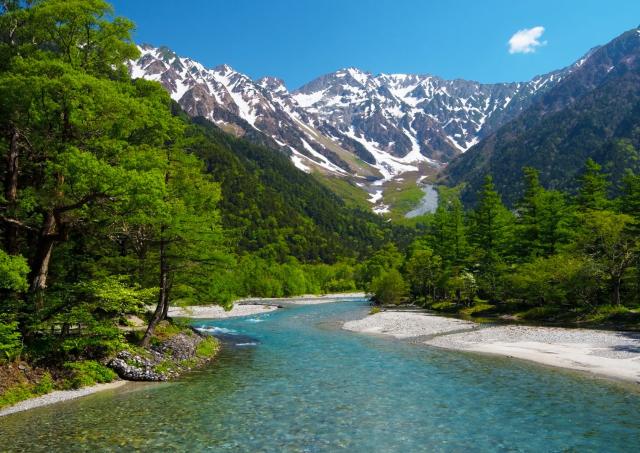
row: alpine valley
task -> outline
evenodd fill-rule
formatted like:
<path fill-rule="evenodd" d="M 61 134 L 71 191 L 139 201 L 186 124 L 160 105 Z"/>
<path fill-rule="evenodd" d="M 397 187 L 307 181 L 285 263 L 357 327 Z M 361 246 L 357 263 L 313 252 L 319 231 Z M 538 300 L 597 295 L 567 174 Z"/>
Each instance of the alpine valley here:
<path fill-rule="evenodd" d="M 626 9 L 609 7 L 620 0 L 577 2 L 569 21 L 562 1 L 540 10 L 543 25 L 521 30 L 516 15 L 530 13 L 524 2 L 511 2 L 508 8 L 483 8 L 483 20 L 468 11 L 480 1 L 412 2 L 411 16 L 403 8 L 392 22 L 384 0 L 354 0 L 329 9 L 323 2 L 192 2 L 180 9 L 171 2 L 84 0 L 0 0 L 0 448 L 3 452 L 136 451 L 332 452 L 495 451 L 632 451 L 640 439 L 640 28 L 631 29 L 591 51 L 595 35 L 578 20 L 603 24 L 597 35 L 610 37 L 631 26 Z M 135 26 L 120 10 L 138 21 L 138 36 L 167 40 L 204 58 L 219 51 L 254 75 L 268 67 L 294 78 L 309 70 L 282 42 L 288 35 L 264 15 L 276 12 L 299 40 L 316 39 L 303 56 L 317 59 L 319 73 L 340 66 L 318 58 L 325 51 L 333 62 L 385 63 L 379 67 L 439 67 L 498 80 L 501 74 L 532 74 L 486 62 L 524 62 L 536 68 L 557 49 L 580 60 L 527 81 L 490 84 L 423 74 L 373 74 L 351 66 L 326 74 L 295 88 L 274 77 L 254 79 L 225 65 L 210 67 L 167 48 L 139 43 Z M 400 38 L 407 51 L 393 55 L 385 50 L 386 30 L 419 32 L 425 41 Z M 384 21 L 384 27 L 360 22 L 380 36 L 358 32 L 355 21 L 368 14 Z M 442 34 L 463 32 L 478 41 L 462 49 Z M 226 27 L 243 38 L 225 48 Z M 309 23 L 325 34 L 294 33 Z M 464 9 L 468 25 L 449 21 Z M 421 23 L 430 14 L 440 29 Z"/>
<path fill-rule="evenodd" d="M 320 77 L 293 91 L 289 90 L 282 80 L 268 76 L 256 81 L 224 64 L 210 69 L 189 58 L 179 56 L 166 47 L 141 45 L 141 58 L 128 63 L 132 77 L 159 81 L 190 116 L 207 118 L 226 131 L 286 153 L 300 170 L 349 181 L 351 185 L 366 190 L 376 212 L 388 211 L 381 194 L 385 188 L 399 189 L 398 182 L 411 189 L 425 177 L 434 175 L 439 169 L 514 118 L 581 66 L 587 57 L 564 69 L 536 77 L 528 82 L 485 84 L 463 80 L 446 80 L 432 75 L 390 74 L 374 75 L 356 68 L 346 68 Z"/>

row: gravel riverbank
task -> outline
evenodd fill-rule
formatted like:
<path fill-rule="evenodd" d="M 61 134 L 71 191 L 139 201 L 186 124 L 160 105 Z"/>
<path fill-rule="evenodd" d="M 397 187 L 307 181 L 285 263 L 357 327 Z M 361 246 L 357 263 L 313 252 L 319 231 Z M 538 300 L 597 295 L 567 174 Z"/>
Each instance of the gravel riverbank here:
<path fill-rule="evenodd" d="M 388 335 L 398 338 L 415 338 L 427 345 L 449 349 L 501 355 L 535 362 L 546 365 L 575 370 L 609 378 L 640 383 L 640 333 L 578 329 L 522 326 L 517 325 L 501 326 L 482 325 L 467 321 L 437 316 L 432 314 L 400 311 L 385 311 L 362 319 L 345 323 L 343 328 L 350 331 Z"/>
<path fill-rule="evenodd" d="M 0 417 L 3 416 L 39 407 L 57 403 L 82 397 L 95 393 L 116 388 L 127 384 L 127 381 L 118 380 L 114 382 L 103 384 L 99 384 L 75 390 L 61 390 L 52 392 L 38 397 L 25 400 L 13 405 L 0 410 Z"/>
<path fill-rule="evenodd" d="M 337 300 L 364 297 L 364 293 L 341 293 L 339 294 L 313 295 L 308 295 L 286 298 L 251 298 L 241 299 L 235 302 L 231 310 L 225 311 L 220 305 L 210 305 L 179 307 L 170 307 L 168 314 L 172 317 L 184 317 L 198 319 L 221 319 L 266 313 L 276 310 L 280 304 L 293 305 L 306 305 L 337 302 Z"/>

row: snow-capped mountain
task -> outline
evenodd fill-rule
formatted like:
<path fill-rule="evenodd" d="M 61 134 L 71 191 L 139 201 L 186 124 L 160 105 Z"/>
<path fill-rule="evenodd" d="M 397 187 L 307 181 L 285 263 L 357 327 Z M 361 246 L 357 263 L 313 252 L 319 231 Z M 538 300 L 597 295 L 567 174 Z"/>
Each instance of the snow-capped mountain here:
<path fill-rule="evenodd" d="M 371 175 L 371 169 L 359 168 L 356 162 L 351 165 L 343 160 L 339 153 L 348 158 L 352 155 L 314 129 L 318 120 L 299 108 L 281 80 L 268 77 L 255 81 L 225 65 L 209 69 L 192 59 L 179 57 L 169 49 L 141 46 L 141 58 L 129 64 L 132 77 L 159 81 L 189 115 L 205 117 L 229 132 L 252 139 L 287 152 L 298 167 L 309 172 L 311 167 L 342 175 L 356 174 Z"/>
<path fill-rule="evenodd" d="M 562 72 L 545 75 L 525 83 L 483 84 L 462 80 L 447 80 L 427 75 L 385 74 L 374 76 L 354 68 L 348 68 L 316 79 L 292 94 L 299 106 L 349 135 L 361 137 L 372 146 L 380 147 L 395 156 L 405 156 L 415 151 L 438 161 L 445 162 L 475 144 L 492 128 L 509 120 L 531 103 L 536 94 L 552 86 L 562 78 Z"/>
<path fill-rule="evenodd" d="M 424 165 L 439 166 L 471 147 L 486 135 L 515 117 L 541 94 L 550 89 L 582 63 L 521 83 L 482 84 L 463 80 L 447 80 L 427 75 L 383 74 L 375 76 L 355 68 L 343 69 L 321 77 L 291 93 L 280 79 L 268 77 L 255 81 L 225 65 L 209 69 L 196 61 L 178 56 L 166 47 L 141 46 L 141 58 L 130 63 L 131 76 L 160 81 L 188 114 L 207 118 L 228 131 L 281 149 L 290 155 L 295 165 L 305 171 L 318 170 L 338 175 L 387 180 L 406 172 L 414 172 Z"/>

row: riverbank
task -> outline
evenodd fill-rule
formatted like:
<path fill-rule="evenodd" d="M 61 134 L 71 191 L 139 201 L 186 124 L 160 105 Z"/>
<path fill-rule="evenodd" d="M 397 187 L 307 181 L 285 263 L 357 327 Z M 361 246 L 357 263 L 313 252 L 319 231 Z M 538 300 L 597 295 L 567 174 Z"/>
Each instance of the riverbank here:
<path fill-rule="evenodd" d="M 232 309 L 227 311 L 222 307 L 218 305 L 208 305 L 180 307 L 171 307 L 168 312 L 169 317 L 178 317 L 198 319 L 223 319 L 236 317 L 256 315 L 270 312 L 279 309 L 282 304 L 297 305 L 308 305 L 337 302 L 335 300 L 358 298 L 365 297 L 364 293 L 358 292 L 352 293 L 343 293 L 319 295 L 305 295 L 286 298 L 246 298 L 235 301 Z"/>
<path fill-rule="evenodd" d="M 0 409 L 0 417 L 27 410 L 75 399 L 99 392 L 114 389 L 126 385 L 129 381 L 120 380 L 109 383 L 98 384 L 74 390 L 57 390 L 38 397 L 28 399 L 15 404 L 6 408 Z"/>
<path fill-rule="evenodd" d="M 253 304 L 280 304 L 280 303 L 296 305 L 311 305 L 327 303 L 332 303 L 344 299 L 362 298 L 365 297 L 365 293 L 361 292 L 353 292 L 351 293 L 338 293 L 319 295 L 312 294 L 281 298 L 250 298 L 242 299 L 236 302 L 238 305 Z"/>
<path fill-rule="evenodd" d="M 189 307 L 171 307 L 168 312 L 168 317 L 177 317 L 199 319 L 222 319 L 260 314 L 277 310 L 278 306 L 263 304 L 243 304 L 235 303 L 231 310 L 227 311 L 222 307 L 218 305 L 188 306 Z"/>
<path fill-rule="evenodd" d="M 478 324 L 474 322 L 438 316 L 428 313 L 391 310 L 367 316 L 362 319 L 348 322 L 343 325 L 344 329 L 356 332 L 387 335 L 403 339 L 410 339 L 423 344 L 441 348 L 511 357 L 551 366 L 574 370 L 602 377 L 640 383 L 640 333 L 546 327 L 536 327 L 515 325 L 501 326 Z"/>

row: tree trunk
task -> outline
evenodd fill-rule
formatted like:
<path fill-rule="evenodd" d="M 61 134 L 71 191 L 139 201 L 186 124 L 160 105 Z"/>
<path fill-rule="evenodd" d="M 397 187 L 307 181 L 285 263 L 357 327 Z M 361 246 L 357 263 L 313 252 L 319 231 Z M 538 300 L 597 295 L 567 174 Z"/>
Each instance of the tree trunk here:
<path fill-rule="evenodd" d="M 46 215 L 44 223 L 40 232 L 36 252 L 31 267 L 32 271 L 30 287 L 30 291 L 35 297 L 36 308 L 38 309 L 42 307 L 44 299 L 44 291 L 46 288 L 50 261 L 55 240 L 55 235 L 56 223 L 54 215 L 51 212 Z"/>
<path fill-rule="evenodd" d="M 5 188 L 4 193 L 7 204 L 10 210 L 15 207 L 17 196 L 19 165 L 18 159 L 19 155 L 18 150 L 18 131 L 14 128 L 11 134 L 8 153 L 6 159 Z M 5 247 L 8 254 L 13 255 L 18 254 L 17 239 L 18 230 L 17 225 L 7 224 L 5 228 Z"/>
<path fill-rule="evenodd" d="M 621 278 L 616 276 L 617 277 L 613 277 L 613 282 L 612 301 L 613 305 L 619 306 L 621 302 L 620 292 L 621 282 Z"/>
<path fill-rule="evenodd" d="M 160 290 L 158 302 L 157 306 L 154 312 L 141 342 L 142 347 L 148 347 L 156 327 L 163 318 L 165 307 L 168 307 L 168 262 L 166 254 L 166 243 L 163 237 L 160 242 L 160 277 L 159 282 Z M 161 235 L 163 235 L 164 231 L 161 231 Z"/>
<path fill-rule="evenodd" d="M 163 309 L 161 320 L 165 320 L 168 318 L 169 300 L 171 285 L 168 281 L 169 279 L 167 275 L 167 285 L 165 291 L 165 303 Z M 167 270 L 167 274 L 169 273 Z"/>

